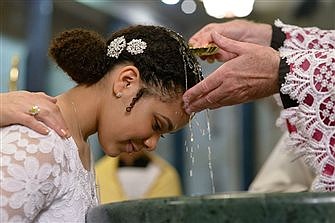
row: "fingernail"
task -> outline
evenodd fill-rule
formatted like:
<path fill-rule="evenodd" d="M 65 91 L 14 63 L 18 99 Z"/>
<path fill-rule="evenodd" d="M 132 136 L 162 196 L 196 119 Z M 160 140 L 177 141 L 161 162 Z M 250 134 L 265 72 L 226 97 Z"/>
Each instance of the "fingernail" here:
<path fill-rule="evenodd" d="M 68 138 L 69 136 L 67 131 L 63 129 L 59 130 L 62 132 L 63 136 L 64 137 Z"/>
<path fill-rule="evenodd" d="M 49 129 L 45 129 L 46 136 L 47 135 L 49 135 L 50 131 Z"/>
<path fill-rule="evenodd" d="M 186 108 L 185 111 L 188 115 L 191 115 L 192 112 L 191 111 L 189 108 Z"/>
<path fill-rule="evenodd" d="M 186 96 L 183 97 L 184 105 L 184 106 L 188 106 L 189 104 L 189 98 Z"/>

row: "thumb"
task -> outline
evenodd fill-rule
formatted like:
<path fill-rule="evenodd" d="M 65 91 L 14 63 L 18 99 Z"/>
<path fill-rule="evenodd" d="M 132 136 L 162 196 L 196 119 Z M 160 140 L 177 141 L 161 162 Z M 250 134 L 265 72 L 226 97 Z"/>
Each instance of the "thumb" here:
<path fill-rule="evenodd" d="M 214 43 L 221 49 L 230 53 L 236 54 L 238 55 L 242 53 L 243 51 L 243 42 L 236 41 L 225 37 L 220 34 L 216 32 L 212 32 L 211 35 Z"/>

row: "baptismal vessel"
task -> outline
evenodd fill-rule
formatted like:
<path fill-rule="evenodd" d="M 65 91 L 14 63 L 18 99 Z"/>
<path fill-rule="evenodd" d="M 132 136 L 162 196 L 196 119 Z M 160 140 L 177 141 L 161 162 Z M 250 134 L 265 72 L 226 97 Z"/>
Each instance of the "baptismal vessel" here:
<path fill-rule="evenodd" d="M 166 198 L 135 200 L 114 203 L 102 205 L 94 208 L 88 213 L 87 219 L 88 223 L 99 222 L 140 223 L 204 223 L 227 222 L 232 223 L 236 222 L 249 223 L 267 222 L 272 223 L 287 223 L 291 222 L 298 223 L 329 223 L 334 222 L 335 216 L 335 193 L 323 193 L 302 192 L 298 193 L 270 193 L 266 194 L 246 193 L 220 194 L 190 197 L 186 196 Z"/>

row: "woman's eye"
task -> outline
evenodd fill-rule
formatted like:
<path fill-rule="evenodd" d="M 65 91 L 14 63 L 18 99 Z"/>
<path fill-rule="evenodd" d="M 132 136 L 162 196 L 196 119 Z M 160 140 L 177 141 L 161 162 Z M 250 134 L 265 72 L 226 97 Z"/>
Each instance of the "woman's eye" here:
<path fill-rule="evenodd" d="M 158 122 L 159 121 L 155 121 L 154 126 L 153 124 L 153 129 L 154 131 L 158 131 L 158 132 L 162 131 L 162 129 Z"/>
<path fill-rule="evenodd" d="M 155 120 L 153 126 L 152 127 L 154 131 L 159 132 L 163 132 L 163 128 L 160 123 L 159 121 Z M 161 138 L 165 138 L 164 134 L 161 134 L 160 136 Z"/>

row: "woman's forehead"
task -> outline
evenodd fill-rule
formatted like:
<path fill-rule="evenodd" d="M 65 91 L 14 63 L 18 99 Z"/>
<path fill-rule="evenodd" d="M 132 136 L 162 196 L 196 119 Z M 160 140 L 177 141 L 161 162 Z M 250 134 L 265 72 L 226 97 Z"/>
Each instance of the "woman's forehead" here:
<path fill-rule="evenodd" d="M 171 114 L 169 114 L 171 121 L 173 124 L 173 131 L 174 131 L 183 127 L 188 123 L 190 116 L 186 113 L 181 105 L 178 107 L 172 107 L 171 105 L 170 109 L 172 110 Z"/>

